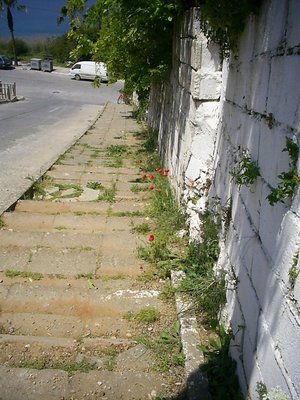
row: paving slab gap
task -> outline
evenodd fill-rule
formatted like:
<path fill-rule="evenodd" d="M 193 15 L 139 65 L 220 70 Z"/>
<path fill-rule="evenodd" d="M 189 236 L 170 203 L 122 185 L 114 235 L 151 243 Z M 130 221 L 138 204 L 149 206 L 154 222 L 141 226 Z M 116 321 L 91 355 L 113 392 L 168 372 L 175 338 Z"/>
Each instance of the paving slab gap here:
<path fill-rule="evenodd" d="M 185 358 L 185 370 L 187 382 L 187 391 L 189 400 L 212 400 L 211 396 L 208 389 L 208 380 L 206 374 L 200 370 L 200 366 L 204 364 L 204 357 L 202 352 L 197 347 L 201 344 L 199 338 L 197 327 L 197 321 L 195 315 L 191 311 L 191 307 L 180 294 L 176 293 L 176 306 L 178 318 L 180 323 L 181 339 L 183 351 Z M 183 271 L 171 271 L 171 277 L 172 283 L 175 288 L 178 288 L 185 275 Z"/>

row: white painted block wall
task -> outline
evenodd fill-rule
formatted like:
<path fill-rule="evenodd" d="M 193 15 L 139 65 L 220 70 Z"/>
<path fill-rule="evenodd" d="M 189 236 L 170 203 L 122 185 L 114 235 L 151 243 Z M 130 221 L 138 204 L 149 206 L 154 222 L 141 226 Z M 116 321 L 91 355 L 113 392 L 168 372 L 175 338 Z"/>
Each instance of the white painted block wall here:
<path fill-rule="evenodd" d="M 269 389 L 278 386 L 293 400 L 300 399 L 300 275 L 293 286 L 290 281 L 289 272 L 297 257 L 299 271 L 300 231 L 300 196 L 299 189 L 294 198 L 271 206 L 266 198 L 270 191 L 270 187 L 278 184 L 278 175 L 284 171 L 288 171 L 290 159 L 284 149 L 287 137 L 291 138 L 300 145 L 300 0 L 264 0 L 259 15 L 251 17 L 241 38 L 237 57 L 232 57 L 221 65 L 216 45 L 207 42 L 200 30 L 199 21 L 199 10 L 193 8 L 178 24 L 174 47 L 174 67 L 169 81 L 159 87 L 153 88 L 149 112 L 150 125 L 159 129 L 161 158 L 170 169 L 172 183 L 190 218 L 190 236 L 195 239 L 199 234 L 199 214 L 205 207 L 206 199 L 218 196 L 224 207 L 232 202 L 231 221 L 228 233 L 223 242 L 218 267 L 234 272 L 238 280 L 237 289 L 226 292 L 228 300 L 223 316 L 237 333 L 232 353 L 238 363 L 238 373 L 243 391 L 250 399 L 257 399 L 256 384 L 263 381 Z M 235 156 L 241 148 L 247 149 L 259 167 L 261 175 L 250 188 L 236 186 L 230 173 L 235 165 Z M 210 180 L 213 184 L 207 189 Z"/>

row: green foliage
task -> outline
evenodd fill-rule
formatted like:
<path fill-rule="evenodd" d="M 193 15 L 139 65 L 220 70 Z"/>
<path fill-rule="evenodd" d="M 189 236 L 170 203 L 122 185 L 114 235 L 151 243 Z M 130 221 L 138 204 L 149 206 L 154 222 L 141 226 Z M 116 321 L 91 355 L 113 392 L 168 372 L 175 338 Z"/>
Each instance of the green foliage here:
<path fill-rule="evenodd" d="M 122 167 L 124 157 L 129 153 L 129 149 L 127 145 L 109 145 L 106 150 L 106 152 L 107 156 L 111 159 L 108 163 L 108 165 L 115 168 L 119 168 Z"/>
<path fill-rule="evenodd" d="M 0 229 L 5 227 L 5 223 L 0 216 Z"/>
<path fill-rule="evenodd" d="M 43 274 L 39 273 L 29 272 L 31 271 L 27 271 L 9 270 L 9 269 L 5 271 L 5 276 L 12 278 L 16 277 L 29 278 L 33 280 L 40 280 L 43 278 Z"/>
<path fill-rule="evenodd" d="M 294 288 L 296 281 L 297 278 L 299 274 L 299 271 L 297 267 L 299 259 L 299 253 L 298 253 L 293 257 L 292 264 L 292 265 L 288 272 L 289 276 L 290 283 L 292 288 Z"/>
<path fill-rule="evenodd" d="M 258 382 L 256 390 L 258 394 L 259 398 L 259 400 L 289 400 L 289 396 L 286 395 L 279 387 L 273 388 L 269 391 L 266 385 L 262 382 Z"/>
<path fill-rule="evenodd" d="M 44 198 L 47 192 L 47 189 L 51 187 L 52 186 L 54 181 L 53 178 L 47 175 L 43 175 L 42 177 L 36 180 L 32 177 L 27 177 L 25 178 L 29 180 L 34 183 L 33 184 L 29 190 L 29 191 L 25 193 L 24 197 L 25 199 L 29 197 L 30 198 L 34 199 L 39 198 Z"/>
<path fill-rule="evenodd" d="M 115 202 L 115 198 L 117 190 L 115 181 L 112 185 L 112 186 L 108 188 L 105 188 L 103 192 L 98 198 L 99 201 L 106 201 L 110 203 L 111 203 Z"/>
<path fill-rule="evenodd" d="M 126 318 L 130 320 L 133 320 L 140 323 L 148 324 L 153 323 L 160 318 L 160 314 L 159 310 L 153 307 L 147 307 L 142 309 L 138 312 L 134 313 L 131 312 L 126 314 L 125 317 Z"/>
<path fill-rule="evenodd" d="M 94 369 L 95 369 L 95 364 L 92 364 L 84 360 L 80 362 L 51 362 L 47 357 L 43 357 L 33 361 L 25 361 L 21 363 L 17 367 L 24 368 L 41 370 L 50 368 L 53 369 L 59 369 L 68 372 L 69 375 L 73 375 L 77 371 L 86 373 Z"/>
<path fill-rule="evenodd" d="M 215 274 L 214 267 L 219 255 L 219 240 L 218 235 L 219 231 L 220 221 L 215 219 L 215 215 L 207 211 L 201 216 L 201 238 L 199 242 L 192 242 L 189 244 L 183 264 L 186 272 L 186 277 L 182 282 L 179 290 L 183 293 L 189 294 L 193 300 L 195 305 L 199 311 L 205 313 L 205 319 L 216 319 L 222 306 L 226 303 L 225 286 L 225 277 L 223 273 Z"/>
<path fill-rule="evenodd" d="M 242 157 L 241 157 L 233 171 L 231 171 L 231 175 L 233 176 L 234 180 L 238 186 L 244 185 L 247 186 L 251 186 L 260 175 L 260 171 L 258 166 L 257 165 L 253 160 L 250 155 L 249 155 L 247 150 L 243 149 L 242 153 Z"/>
<path fill-rule="evenodd" d="M 16 38 L 15 41 L 15 48 L 19 59 L 28 56 L 30 53 L 30 47 L 28 43 L 22 39 Z M 5 52 L 9 58 L 13 58 L 14 56 L 14 51 L 13 47 L 14 45 L 12 41 L 13 40 L 11 40 L 6 43 L 5 44 L 6 51 Z"/>
<path fill-rule="evenodd" d="M 163 372 L 168 371 L 171 367 L 184 365 L 184 358 L 181 352 L 180 331 L 180 325 L 177 320 L 174 325 L 162 331 L 158 336 L 153 338 L 146 336 L 141 336 L 135 339 L 137 342 L 142 344 L 151 350 L 157 359 L 157 366 L 159 370 Z"/>
<path fill-rule="evenodd" d="M 69 38 L 67 34 L 57 37 L 55 37 L 47 38 L 45 42 L 45 47 L 43 51 L 43 53 L 49 55 L 59 64 L 63 64 L 70 60 L 70 53 L 75 46 L 75 41 L 70 38 Z"/>
<path fill-rule="evenodd" d="M 150 233 L 150 228 L 149 224 L 145 222 L 146 223 L 142 223 L 133 227 L 132 230 L 133 233 L 144 234 Z"/>
<path fill-rule="evenodd" d="M 289 164 L 290 170 L 286 172 L 282 172 L 278 177 L 280 182 L 276 188 L 272 188 L 270 193 L 267 198 L 271 206 L 284 199 L 292 198 L 294 194 L 296 189 L 300 183 L 300 176 L 298 173 L 297 165 L 299 154 L 299 148 L 297 144 L 291 138 L 286 138 L 286 146 L 283 150 L 283 152 L 288 152 L 291 160 Z"/>
<path fill-rule="evenodd" d="M 231 340 L 235 338 L 231 332 L 226 332 L 224 327 L 221 325 L 216 326 L 217 337 L 211 337 L 209 340 L 209 346 L 199 346 L 200 350 L 203 352 L 207 359 L 207 361 L 202 368 L 207 373 L 209 382 L 209 390 L 214 400 L 243 400 L 244 398 L 239 387 L 239 382 L 235 372 L 236 372 L 236 363 L 229 355 L 229 348 Z"/>
<path fill-rule="evenodd" d="M 182 8 L 182 2 L 178 0 L 143 0 L 138 3 L 132 0 L 98 0 L 92 7 L 88 8 L 84 0 L 68 0 L 62 11 L 63 18 L 68 15 L 71 19 L 71 29 L 68 36 L 77 41 L 77 46 L 72 53 L 72 57 L 81 58 L 85 54 L 89 54 L 93 59 L 107 62 L 112 81 L 118 79 L 125 79 L 127 92 L 137 91 L 142 101 L 148 97 L 151 82 L 162 78 L 171 65 L 173 22 L 177 14 Z"/>
<path fill-rule="evenodd" d="M 66 34 L 58 37 L 39 37 L 28 39 L 23 39 L 15 38 L 15 46 L 17 55 L 19 60 L 25 61 L 29 61 L 33 57 L 42 58 L 49 56 L 53 59 L 56 65 L 64 64 L 70 60 L 70 52 L 75 46 L 75 42 L 71 39 Z M 12 40 L 6 40 L 0 39 L 0 53 L 6 55 L 10 58 L 14 58 L 13 45 Z"/>
<path fill-rule="evenodd" d="M 268 391 L 267 390 L 267 389 L 266 385 L 262 382 L 258 382 L 256 386 L 256 390 L 258 394 L 259 398 L 259 400 L 263 400 L 265 396 L 266 396 Z"/>
<path fill-rule="evenodd" d="M 228 56 L 231 50 L 236 50 L 238 41 L 239 38 L 244 29 L 247 19 L 251 13 L 256 13 L 262 0 L 209 0 L 203 1 L 199 0 L 194 3 L 200 4 L 201 12 L 201 27 L 208 39 L 212 40 L 220 46 L 220 52 L 223 57 Z"/>
<path fill-rule="evenodd" d="M 86 186 L 86 187 L 94 190 L 98 190 L 103 189 L 103 186 L 101 182 L 88 182 Z"/>
<path fill-rule="evenodd" d="M 140 104 L 138 117 L 142 119 L 148 104 L 148 95 L 151 84 L 163 80 L 171 67 L 172 57 L 172 45 L 174 25 L 179 15 L 191 7 L 199 6 L 201 10 L 201 25 L 206 36 L 220 45 L 222 55 L 227 55 L 229 51 L 236 48 L 237 42 L 249 15 L 257 11 L 261 0 L 189 0 L 142 0 L 138 2 L 131 0 L 98 0 L 89 8 L 86 0 L 67 0 L 67 4 L 61 9 L 61 19 L 69 17 L 71 21 L 71 28 L 67 36 L 76 43 L 70 54 L 71 59 L 90 59 L 107 62 L 111 80 L 125 79 L 126 92 L 131 93 L 135 90 L 139 96 Z"/>

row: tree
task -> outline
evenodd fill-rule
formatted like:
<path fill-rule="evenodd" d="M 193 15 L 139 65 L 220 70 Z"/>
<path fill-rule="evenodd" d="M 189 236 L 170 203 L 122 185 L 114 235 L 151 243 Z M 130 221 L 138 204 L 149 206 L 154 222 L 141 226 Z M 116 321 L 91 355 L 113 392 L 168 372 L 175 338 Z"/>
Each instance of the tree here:
<path fill-rule="evenodd" d="M 68 0 L 66 7 L 62 9 L 63 14 L 71 19 L 69 36 L 76 40 L 77 46 L 74 52 L 79 58 L 83 51 L 89 50 L 94 60 L 107 62 L 111 79 L 125 79 L 127 89 L 137 91 L 139 98 L 146 98 L 152 82 L 162 78 L 166 72 L 171 66 L 173 26 L 178 13 L 182 11 L 182 0 L 141 0 L 137 2 L 133 0 L 97 0 L 93 6 L 88 8 L 85 0 Z"/>
<path fill-rule="evenodd" d="M 0 9 L 1 11 L 6 13 L 8 27 L 11 34 L 13 53 L 15 65 L 18 65 L 17 55 L 15 39 L 14 34 L 14 27 L 13 16 L 11 10 L 13 8 L 15 8 L 20 11 L 22 10 L 26 10 L 26 6 L 18 4 L 18 0 L 0 0 Z"/>
<path fill-rule="evenodd" d="M 7 44 L 7 48 L 8 56 L 10 57 L 14 57 L 14 47 L 12 46 L 15 46 L 16 52 L 19 57 L 25 57 L 29 55 L 30 51 L 30 47 L 24 40 L 17 38 L 15 38 L 15 42 L 14 45 L 12 40 L 10 40 Z"/>

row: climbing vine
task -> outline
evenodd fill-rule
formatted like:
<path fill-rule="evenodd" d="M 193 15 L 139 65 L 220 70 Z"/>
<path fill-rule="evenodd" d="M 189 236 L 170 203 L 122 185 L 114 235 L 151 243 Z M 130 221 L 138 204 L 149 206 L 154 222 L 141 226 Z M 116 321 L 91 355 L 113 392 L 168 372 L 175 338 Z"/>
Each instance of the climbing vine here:
<path fill-rule="evenodd" d="M 297 144 L 290 138 L 286 138 L 286 146 L 282 151 L 288 153 L 290 157 L 289 170 L 281 173 L 278 177 L 280 181 L 277 187 L 273 187 L 270 194 L 266 197 L 272 206 L 278 202 L 288 198 L 292 198 L 294 194 L 296 189 L 300 183 L 300 176 L 298 173 L 297 164 L 299 156 L 299 148 Z"/>
<path fill-rule="evenodd" d="M 198 1 L 201 9 L 201 27 L 205 35 L 220 46 L 220 52 L 223 57 L 228 56 L 231 50 L 236 50 L 238 40 L 244 29 L 247 19 L 251 13 L 257 13 L 261 2 L 261 0 L 208 0 L 204 1 Z"/>

